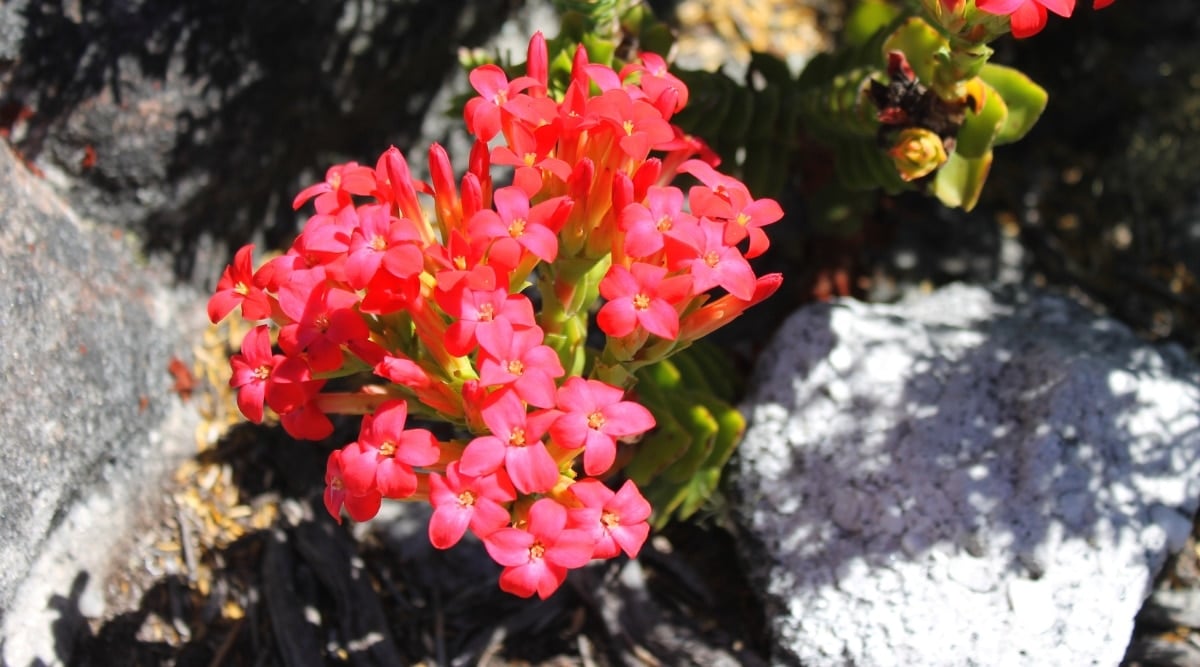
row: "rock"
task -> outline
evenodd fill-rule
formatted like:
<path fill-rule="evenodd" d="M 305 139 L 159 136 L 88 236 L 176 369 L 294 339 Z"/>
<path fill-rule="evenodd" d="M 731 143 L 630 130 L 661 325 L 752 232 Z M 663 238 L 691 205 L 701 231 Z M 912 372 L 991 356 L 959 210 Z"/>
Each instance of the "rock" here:
<path fill-rule="evenodd" d="M 170 273 L 141 264 L 132 248 L 110 229 L 81 221 L 44 184 L 20 165 L 7 148 L 0 147 L 0 354 L 0 483 L 5 490 L 0 502 L 0 590 L 4 664 L 28 665 L 34 657 L 66 660 L 72 624 L 82 623 L 82 610 L 102 611 L 102 585 L 114 546 L 131 531 L 144 501 L 155 493 L 159 477 L 192 448 L 195 417 L 174 392 L 168 367 L 172 357 L 190 357 L 186 335 L 203 316 L 203 300 L 193 294 L 168 290 Z M 50 630 L 53 622 L 61 640 L 56 647 Z"/>
<path fill-rule="evenodd" d="M 456 47 L 478 45 L 499 26 L 514 4 L 500 1 L 427 3 L 333 0 L 299 3 L 270 0 L 252 3 L 160 3 L 141 0 L 67 4 L 14 0 L 0 10 L 0 129 L 21 117 L 10 133 L 18 149 L 41 169 L 77 211 L 88 218 L 136 232 L 148 249 L 173 252 L 177 275 L 211 287 L 236 247 L 255 238 L 277 248 L 296 231 L 297 216 L 290 209 L 292 198 L 303 187 L 322 179 L 329 164 L 350 160 L 372 163 L 392 143 L 406 150 L 416 139 L 424 116 L 445 111 L 430 107 L 447 74 L 458 69 Z"/>
<path fill-rule="evenodd" d="M 1144 345 L 1121 324 L 1093 315 L 1071 301 L 1037 292 L 953 286 L 894 306 L 870 306 L 850 301 L 809 307 L 792 316 L 762 358 L 748 408 L 752 420 L 740 452 L 733 486 L 747 560 L 767 602 L 779 661 L 813 665 L 1117 665 L 1130 639 L 1134 615 L 1200 499 L 1200 373 L 1178 348 Z"/>

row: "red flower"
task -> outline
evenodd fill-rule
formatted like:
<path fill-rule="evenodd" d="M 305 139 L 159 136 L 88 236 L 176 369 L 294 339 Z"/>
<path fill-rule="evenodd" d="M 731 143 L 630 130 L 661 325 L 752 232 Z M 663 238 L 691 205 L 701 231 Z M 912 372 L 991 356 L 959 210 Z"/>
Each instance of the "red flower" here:
<path fill-rule="evenodd" d="M 238 389 L 237 402 L 242 413 L 253 423 L 262 423 L 265 397 L 274 369 L 287 358 L 282 355 L 272 355 L 269 328 L 265 325 L 260 325 L 246 334 L 241 344 L 241 354 L 234 354 L 230 360 L 233 373 L 230 382 L 230 386 Z"/>
<path fill-rule="evenodd" d="M 510 326 L 499 326 L 480 332 L 479 344 L 483 351 L 478 364 L 481 385 L 485 387 L 510 385 L 521 400 L 536 407 L 547 408 L 554 406 L 555 386 L 554 379 L 563 376 L 565 372 L 555 351 L 542 343 L 544 334 L 541 328 L 514 329 Z"/>
<path fill-rule="evenodd" d="M 445 349 L 450 355 L 463 356 L 468 354 L 478 345 L 477 332 L 496 326 L 496 320 L 504 319 L 514 328 L 525 328 L 534 326 L 535 320 L 532 304 L 525 295 L 509 293 L 507 284 L 502 284 L 494 268 L 488 265 L 479 265 L 448 287 L 441 279 L 434 297 L 441 309 L 456 320 L 446 330 Z M 445 274 L 439 274 L 439 279 Z"/>
<path fill-rule="evenodd" d="M 363 417 L 359 439 L 344 449 L 342 458 L 343 478 L 347 489 L 359 493 L 375 490 L 385 497 L 399 499 L 411 496 L 416 490 L 418 481 L 413 467 L 429 466 L 437 462 L 440 456 L 439 445 L 430 431 L 422 429 L 405 429 L 407 414 L 407 403 L 402 400 L 391 400 L 380 405 L 374 414 Z"/>
<path fill-rule="evenodd" d="M 333 431 L 333 426 L 327 415 L 320 409 L 315 400 L 301 404 L 281 415 L 281 424 L 289 435 L 296 439 L 321 440 L 331 435 Z"/>
<path fill-rule="evenodd" d="M 662 113 L 648 102 L 633 99 L 625 89 L 607 91 L 600 96 L 589 101 L 588 109 L 615 129 L 618 139 L 618 146 L 627 157 L 636 162 L 644 161 L 651 150 L 673 139 L 675 135 L 669 123 L 663 119 Z"/>
<path fill-rule="evenodd" d="M 364 493 L 353 493 L 347 490 L 344 480 L 343 459 L 343 450 L 334 450 L 327 461 L 327 469 L 325 477 L 326 489 L 324 493 L 324 503 L 327 511 L 341 524 L 341 509 L 343 505 L 354 521 L 365 521 L 374 517 L 381 506 L 382 497 L 377 490 Z"/>
<path fill-rule="evenodd" d="M 584 469 L 587 475 L 595 476 L 603 474 L 611 468 L 615 459 L 617 438 L 641 434 L 654 427 L 655 421 L 649 410 L 636 402 L 623 400 L 625 391 L 597 380 L 588 380 L 578 377 L 570 377 L 557 392 L 557 407 L 561 412 L 549 429 L 552 437 L 560 446 L 572 449 L 584 448 Z"/>
<path fill-rule="evenodd" d="M 501 107 L 512 97 L 529 87 L 541 85 L 539 81 L 531 77 L 525 76 L 519 77 L 510 82 L 502 69 L 491 63 L 474 68 L 469 75 L 469 81 L 480 96 L 470 99 L 465 106 L 464 115 L 468 131 L 483 141 L 490 141 L 501 129 Z"/>
<path fill-rule="evenodd" d="M 976 7 L 980 10 L 990 14 L 1001 16 L 1010 15 L 1010 26 L 1013 36 L 1017 38 L 1025 38 L 1040 32 L 1046 24 L 1048 17 L 1047 10 L 1065 18 L 1071 16 L 1075 5 L 1075 0 L 977 0 Z"/>
<path fill-rule="evenodd" d="M 208 315 L 212 323 L 218 323 L 236 307 L 241 306 L 243 317 L 249 320 L 259 320 L 271 317 L 271 302 L 267 295 L 255 281 L 252 262 L 253 245 L 246 245 L 237 251 L 233 263 L 226 267 L 207 306 Z"/>
<path fill-rule="evenodd" d="M 548 491 L 559 481 L 559 466 L 550 455 L 542 439 L 549 422 L 555 415 L 546 411 L 528 414 L 524 405 L 512 390 L 502 389 L 490 395 L 482 411 L 482 418 L 492 434 L 475 438 L 468 444 L 461 457 L 461 471 L 469 475 L 488 475 L 504 467 L 517 490 L 523 493 L 536 493 Z"/>
<path fill-rule="evenodd" d="M 516 499 L 515 489 L 502 469 L 491 475 L 471 476 L 460 473 L 458 462 L 452 462 L 447 466 L 445 478 L 435 473 L 430 473 L 430 501 L 434 509 L 428 528 L 431 544 L 438 549 L 446 549 L 457 543 L 464 535 L 468 527 L 478 536 L 482 538 L 507 525 L 510 519 L 509 511 L 503 506 Z"/>
<path fill-rule="evenodd" d="M 639 325 L 651 333 L 666 339 L 676 339 L 679 326 L 679 317 L 674 305 L 691 294 L 691 278 L 687 276 L 666 277 L 667 269 L 643 263 L 634 263 L 630 269 L 617 265 L 612 266 L 600 284 L 599 292 L 607 301 L 597 314 L 597 324 L 608 336 L 621 337 L 631 334 Z"/>
<path fill-rule="evenodd" d="M 746 259 L 737 248 L 725 242 L 724 225 L 703 217 L 698 225 L 685 228 L 679 234 L 680 243 L 671 243 L 681 251 L 668 253 L 672 258 L 672 267 L 686 267 L 693 278 L 693 290 L 697 293 L 705 292 L 718 285 L 739 299 L 747 300 L 752 297 L 755 289 L 756 276 Z"/>
<path fill-rule="evenodd" d="M 624 251 L 632 257 L 641 258 L 649 257 L 663 248 L 664 236 L 680 225 L 695 224 L 696 218 L 683 210 L 683 192 L 677 188 L 652 186 L 647 189 L 645 204 L 635 203 L 625 206 L 619 215 L 619 226 L 625 232 Z"/>
<path fill-rule="evenodd" d="M 567 510 L 552 498 L 541 498 L 532 505 L 524 528 L 501 528 L 484 537 L 484 544 L 489 554 L 496 562 L 505 567 L 499 582 L 502 590 L 523 597 L 530 597 L 535 593 L 542 599 L 548 598 L 564 581 L 568 569 L 580 567 L 590 561 L 595 544 L 587 531 L 567 528 Z"/>
<path fill-rule="evenodd" d="M 587 479 L 576 482 L 569 489 L 584 507 L 569 509 L 569 526 L 589 531 L 595 543 L 592 558 L 606 559 L 614 557 L 623 551 L 630 558 L 636 557 L 649 534 L 648 519 L 652 512 L 651 504 L 641 495 L 633 480 L 627 480 L 616 493 L 597 480 Z"/>
<path fill-rule="evenodd" d="M 313 370 L 317 372 L 332 371 L 340 368 L 343 362 L 342 345 L 354 340 L 361 341 L 369 338 L 370 332 L 362 317 L 353 307 L 359 302 L 355 292 L 323 285 L 311 292 L 302 310 L 296 311 L 293 303 L 285 312 L 296 321 L 283 327 L 279 335 L 279 342 L 285 353 L 292 357 L 307 352 Z M 290 302 L 284 301 L 280 306 L 285 306 Z"/>
<path fill-rule="evenodd" d="M 314 204 L 318 213 L 332 213 L 353 203 L 350 195 L 369 195 L 376 189 L 375 172 L 371 168 L 359 165 L 355 162 L 329 167 L 324 181 L 305 188 L 294 199 L 293 208 L 298 210 L 310 199 L 315 198 Z"/>

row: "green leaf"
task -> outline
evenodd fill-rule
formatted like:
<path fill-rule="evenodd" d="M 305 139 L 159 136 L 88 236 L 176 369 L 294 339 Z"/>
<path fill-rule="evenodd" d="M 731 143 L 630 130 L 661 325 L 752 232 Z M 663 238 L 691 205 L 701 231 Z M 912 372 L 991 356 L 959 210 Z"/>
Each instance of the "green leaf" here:
<path fill-rule="evenodd" d="M 988 84 L 1002 97 L 1008 108 L 1008 114 L 995 140 L 995 145 L 1002 145 L 1014 142 L 1022 138 L 1034 125 L 1046 107 L 1048 100 L 1047 92 L 1026 75 L 1015 69 L 989 63 L 982 68 L 980 76 Z"/>
<path fill-rule="evenodd" d="M 912 17 L 905 21 L 883 44 L 882 53 L 884 55 L 891 51 L 902 51 L 919 80 L 929 83 L 934 81 L 935 70 L 939 61 L 939 55 L 948 52 L 949 44 L 946 38 L 930 25 L 918 17 Z"/>
<path fill-rule="evenodd" d="M 951 154 L 947 162 L 938 171 L 933 184 L 933 194 L 947 207 L 960 207 L 967 211 L 972 210 L 977 203 L 992 161 L 992 154 L 989 150 L 985 155 L 975 158 L 967 158 L 956 152 Z"/>
<path fill-rule="evenodd" d="M 984 107 L 976 113 L 967 110 L 964 122 L 957 135 L 955 151 L 966 158 L 978 158 L 990 153 L 999 133 L 1007 121 L 1009 114 L 1005 100 L 985 83 L 981 88 L 984 92 Z"/>
<path fill-rule="evenodd" d="M 842 43 L 848 45 L 857 45 L 864 44 L 874 37 L 878 32 L 892 22 L 899 14 L 898 8 L 885 0 L 863 0 L 855 6 L 846 19 L 842 37 Z"/>
<path fill-rule="evenodd" d="M 699 397 L 695 396 L 693 391 L 689 395 L 675 396 L 675 401 L 687 401 L 686 406 L 676 403 L 672 406 L 674 415 L 679 423 L 686 429 L 691 439 L 686 452 L 672 464 L 662 472 L 662 478 L 668 482 L 686 485 L 697 472 L 713 450 L 715 438 L 719 431 L 719 422 L 703 403 L 698 402 Z"/>

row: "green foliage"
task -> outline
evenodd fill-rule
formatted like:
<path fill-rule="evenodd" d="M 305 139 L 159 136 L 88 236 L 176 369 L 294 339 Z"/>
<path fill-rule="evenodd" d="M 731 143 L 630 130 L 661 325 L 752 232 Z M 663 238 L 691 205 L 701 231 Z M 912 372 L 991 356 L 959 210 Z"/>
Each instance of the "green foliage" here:
<path fill-rule="evenodd" d="M 755 196 L 775 196 L 783 189 L 791 166 L 801 107 L 801 92 L 784 62 L 768 54 L 754 53 L 743 82 L 737 82 L 720 72 L 674 70 L 674 72 L 689 88 L 689 105 L 673 117 L 673 121 L 687 132 L 703 139 L 721 157 L 723 167 L 741 178 Z"/>
<path fill-rule="evenodd" d="M 673 517 L 685 520 L 703 507 L 717 488 L 722 469 L 740 441 L 745 428 L 744 418 L 731 403 L 739 394 L 738 374 L 720 350 L 708 344 L 698 343 L 668 359 L 638 371 L 638 399 L 651 410 L 657 421 L 657 427 L 641 441 L 633 458 L 624 468 L 626 475 L 640 486 L 655 510 L 651 525 L 659 529 Z"/>
<path fill-rule="evenodd" d="M 989 63 L 983 66 L 980 73 L 981 78 L 1004 101 L 1007 112 L 995 140 L 996 146 L 1012 143 L 1024 137 L 1036 122 L 1044 110 L 1048 102 L 1048 93 L 1024 74 L 1011 68 Z"/>

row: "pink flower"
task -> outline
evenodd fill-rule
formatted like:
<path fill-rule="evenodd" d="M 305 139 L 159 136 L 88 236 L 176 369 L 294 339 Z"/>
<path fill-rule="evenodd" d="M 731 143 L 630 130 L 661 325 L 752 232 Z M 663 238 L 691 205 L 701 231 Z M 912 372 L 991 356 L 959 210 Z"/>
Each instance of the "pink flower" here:
<path fill-rule="evenodd" d="M 693 278 L 693 290 L 697 293 L 705 292 L 718 285 L 739 299 L 747 300 L 752 297 L 755 289 L 756 276 L 746 259 L 737 248 L 725 242 L 724 225 L 702 217 L 699 224 L 681 230 L 679 237 L 681 242 L 676 245 L 684 247 L 686 251 L 669 253 L 672 258 L 672 268 L 677 266 L 687 268 Z"/>
<path fill-rule="evenodd" d="M 597 380 L 586 380 L 580 377 L 570 377 L 557 392 L 557 407 L 561 412 L 549 429 L 552 437 L 560 446 L 572 449 L 584 448 L 584 469 L 589 476 L 597 476 L 607 472 L 615 460 L 617 439 L 644 433 L 655 425 L 654 417 L 645 407 L 635 402 L 623 400 L 625 391 Z"/>
<path fill-rule="evenodd" d="M 523 493 L 538 493 L 550 490 L 559 481 L 559 467 L 549 453 L 542 439 L 549 421 L 555 415 L 547 412 L 529 414 L 514 390 L 502 389 L 489 396 L 482 410 L 482 418 L 492 434 L 474 438 L 463 451 L 460 470 L 469 475 L 486 475 L 495 472 L 503 466 L 517 490 Z"/>
<path fill-rule="evenodd" d="M 469 354 L 478 344 L 477 332 L 496 326 L 497 319 L 504 319 L 514 328 L 531 327 L 535 321 L 532 304 L 526 296 L 518 294 L 510 294 L 505 280 L 503 285 L 495 269 L 488 265 L 481 265 L 472 269 L 470 273 L 447 287 L 441 279 L 445 273 L 439 274 L 439 283 L 435 298 L 442 310 L 452 317 L 457 318 L 446 331 L 445 348 L 451 355 L 462 356 Z"/>
<path fill-rule="evenodd" d="M 438 549 L 447 549 L 458 542 L 469 527 L 475 535 L 483 538 L 508 524 L 510 520 L 509 510 L 504 506 L 516 499 L 516 493 L 511 483 L 502 469 L 493 474 L 477 476 L 466 475 L 460 472 L 458 462 L 453 462 L 448 465 L 445 478 L 435 473 L 430 473 L 430 501 L 434 509 L 428 528 L 431 544 Z"/>
<path fill-rule="evenodd" d="M 481 384 L 485 387 L 510 385 L 521 400 L 536 407 L 547 408 L 554 406 L 555 385 L 554 379 L 563 376 L 565 372 L 555 351 L 542 343 L 544 334 L 540 327 L 515 330 L 506 324 L 480 332 L 479 343 L 484 352 L 478 362 Z"/>
<path fill-rule="evenodd" d="M 424 254 L 419 244 L 420 234 L 411 220 L 394 218 L 387 207 L 379 205 L 361 206 L 357 211 L 359 224 L 351 233 L 345 265 L 345 273 L 350 286 L 356 289 L 364 289 L 383 265 L 391 275 L 403 278 L 410 277 L 421 272 L 424 264 Z"/>
<path fill-rule="evenodd" d="M 600 283 L 599 292 L 607 301 L 597 314 L 597 324 L 608 336 L 621 337 L 631 334 L 638 326 L 659 337 L 672 340 L 676 338 L 679 326 L 679 317 L 674 305 L 691 295 L 692 281 L 689 276 L 666 277 L 667 269 L 649 264 L 635 262 L 630 269 L 614 264 Z"/>
<path fill-rule="evenodd" d="M 681 225 L 694 224 L 696 218 L 683 211 L 684 200 L 682 191 L 677 188 L 652 186 L 648 188 L 645 204 L 635 203 L 625 206 L 619 215 L 619 226 L 625 233 L 624 251 L 629 255 L 638 258 L 648 257 L 662 249 L 665 235 Z"/>
<path fill-rule="evenodd" d="M 581 502 L 582 507 L 569 509 L 569 526 L 590 531 L 595 542 L 592 558 L 605 559 L 614 557 L 623 551 L 630 558 L 636 557 L 649 534 L 648 519 L 652 512 L 651 506 L 640 493 L 632 480 L 627 480 L 618 491 L 614 492 L 598 480 L 584 479 L 570 486 L 571 493 Z"/>
<path fill-rule="evenodd" d="M 571 200 L 564 197 L 557 197 L 530 207 L 529 195 L 517 187 L 499 188 L 494 194 L 494 203 L 496 210 L 484 209 L 475 214 L 468 223 L 468 229 L 471 236 L 480 236 L 501 242 L 516 243 L 533 255 L 545 262 L 553 262 L 558 252 L 557 231 L 565 220 L 571 208 Z"/>
<path fill-rule="evenodd" d="M 542 599 L 548 598 L 565 580 L 567 570 L 583 566 L 591 559 L 595 544 L 587 531 L 567 528 L 567 510 L 552 498 L 541 498 L 530 507 L 528 519 L 523 528 L 502 528 L 491 533 L 483 541 L 489 554 L 496 562 L 505 567 L 499 582 L 502 590 L 523 597 L 530 597 L 535 593 Z"/>

